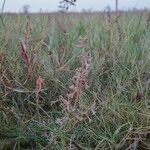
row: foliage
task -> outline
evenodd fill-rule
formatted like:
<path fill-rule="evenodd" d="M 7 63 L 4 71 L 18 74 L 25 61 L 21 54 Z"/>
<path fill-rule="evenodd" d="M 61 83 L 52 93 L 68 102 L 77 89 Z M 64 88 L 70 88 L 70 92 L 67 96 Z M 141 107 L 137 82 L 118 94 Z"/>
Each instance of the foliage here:
<path fill-rule="evenodd" d="M 114 12 L 98 13 L 71 13 L 61 14 L 57 13 L 53 14 L 28 14 L 27 18 L 24 14 L 17 15 L 9 14 L 4 16 L 4 21 L 6 28 L 0 28 L 0 130 L 0 149 L 35 149 L 39 150 L 54 149 L 78 149 L 93 149 L 97 150 L 102 149 L 149 149 L 150 139 L 150 122 L 149 117 L 150 111 L 149 107 L 150 93 L 150 39 L 149 12 L 145 11 L 133 12 L 118 12 L 117 16 Z"/>

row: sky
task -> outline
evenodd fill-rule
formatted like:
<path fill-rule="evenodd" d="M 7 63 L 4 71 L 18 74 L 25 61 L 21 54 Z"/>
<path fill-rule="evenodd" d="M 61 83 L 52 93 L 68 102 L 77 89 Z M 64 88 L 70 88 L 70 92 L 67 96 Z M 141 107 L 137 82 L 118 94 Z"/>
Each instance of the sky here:
<path fill-rule="evenodd" d="M 57 11 L 58 9 L 59 1 L 62 1 L 60 0 L 6 0 L 4 11 L 5 11 L 15 12 L 22 11 L 22 7 L 27 4 L 30 5 L 30 11 L 32 12 L 36 12 L 40 10 L 40 8 L 44 11 Z M 77 0 L 76 6 L 71 8 L 72 11 L 80 11 L 84 9 L 85 10 L 89 9 L 93 11 L 96 10 L 104 10 L 107 6 L 111 6 L 110 7 L 113 11 L 115 7 L 115 0 Z M 150 8 L 150 0 L 119 0 L 119 9 L 122 10 L 135 8 L 135 7 L 139 9 L 146 8 Z M 0 7 L 2 6 L 3 0 L 0 0 Z"/>

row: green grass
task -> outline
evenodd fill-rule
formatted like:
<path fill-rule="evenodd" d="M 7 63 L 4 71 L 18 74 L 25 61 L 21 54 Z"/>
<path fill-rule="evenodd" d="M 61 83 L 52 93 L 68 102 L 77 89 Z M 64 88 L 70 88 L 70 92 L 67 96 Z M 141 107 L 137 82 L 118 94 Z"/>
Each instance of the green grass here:
<path fill-rule="evenodd" d="M 129 12 L 123 13 L 116 19 L 115 14 L 104 13 L 82 14 L 71 14 L 31 15 L 28 17 L 21 15 L 4 15 L 5 30 L 1 25 L 0 30 L 0 120 L 0 149 L 5 150 L 9 149 L 18 150 L 25 150 L 33 149 L 46 150 L 50 149 L 59 150 L 72 149 L 99 150 L 108 149 L 112 150 L 137 149 L 150 149 L 150 44 L 150 39 L 149 14 L 146 12 Z M 88 52 L 91 59 L 90 65 L 90 69 L 86 78 L 89 88 L 80 90 L 79 98 L 73 110 L 66 110 L 60 98 L 61 95 L 67 100 L 67 94 L 71 93 L 69 86 L 74 84 L 72 80 L 77 68 L 82 67 L 82 62 L 81 55 L 83 51 Z M 20 46 L 20 38 L 26 38 L 28 42 L 27 47 L 27 55 L 33 59 L 27 68 L 22 60 Z M 36 81 L 40 75 L 44 80 L 44 84 L 40 93 L 36 97 Z M 54 57 L 58 57 L 60 64 L 57 64 Z"/>

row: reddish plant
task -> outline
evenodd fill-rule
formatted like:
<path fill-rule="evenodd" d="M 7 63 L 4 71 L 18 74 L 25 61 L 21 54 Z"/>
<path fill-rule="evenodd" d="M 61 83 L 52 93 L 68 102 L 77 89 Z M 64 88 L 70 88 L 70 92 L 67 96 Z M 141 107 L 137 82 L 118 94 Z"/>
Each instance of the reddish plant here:
<path fill-rule="evenodd" d="M 40 75 L 36 81 L 36 92 L 38 93 L 42 90 L 42 86 L 44 82 L 44 80 Z"/>
<path fill-rule="evenodd" d="M 26 45 L 24 41 L 22 39 L 20 43 L 21 49 L 21 54 L 23 63 L 27 66 L 28 64 L 28 58 L 26 49 Z"/>
<path fill-rule="evenodd" d="M 24 81 L 23 85 L 26 85 L 27 83 L 32 77 L 33 80 L 35 76 L 36 77 L 37 70 L 39 66 L 38 63 L 35 62 L 34 58 L 34 54 L 32 48 L 29 52 L 29 54 L 27 54 L 27 50 L 25 40 L 22 39 L 20 43 L 21 50 L 21 54 L 22 60 L 25 66 L 24 75 L 25 75 L 24 77 Z"/>
<path fill-rule="evenodd" d="M 38 105 L 39 97 L 39 93 L 42 89 L 42 88 L 44 81 L 44 80 L 40 75 L 36 81 L 36 97 L 37 103 Z"/>

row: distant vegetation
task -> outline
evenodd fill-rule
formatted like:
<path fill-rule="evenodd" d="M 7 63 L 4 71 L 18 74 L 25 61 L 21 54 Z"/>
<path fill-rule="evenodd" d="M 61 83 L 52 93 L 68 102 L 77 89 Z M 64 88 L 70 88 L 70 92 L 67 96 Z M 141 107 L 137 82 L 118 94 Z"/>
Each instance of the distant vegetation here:
<path fill-rule="evenodd" d="M 77 0 L 61 0 L 59 3 L 59 8 L 63 9 L 64 10 L 68 10 L 70 6 L 74 6 L 76 1 Z"/>
<path fill-rule="evenodd" d="M 0 27 L 1 36 L 0 37 L 0 149 L 5 150 L 23 150 L 27 149 L 40 150 L 65 150 L 69 149 L 82 150 L 103 150 L 110 149 L 114 150 L 135 149 L 140 149 L 142 150 L 150 148 L 150 84 L 150 14 L 148 10 L 142 11 L 118 12 L 117 14 L 109 11 L 100 13 L 96 12 L 90 13 L 53 13 L 22 15 L 18 14 L 14 15 L 6 14 L 2 17 L 6 28 Z"/>

